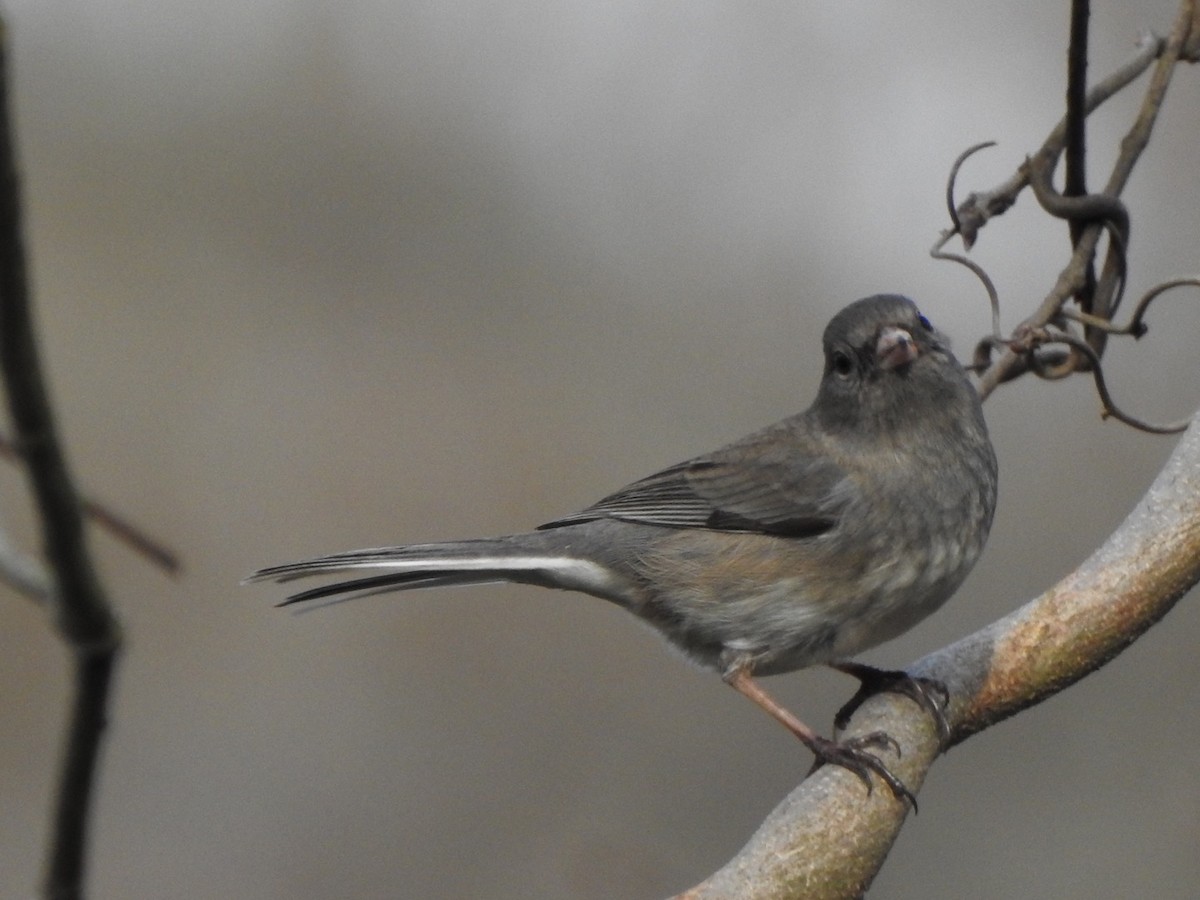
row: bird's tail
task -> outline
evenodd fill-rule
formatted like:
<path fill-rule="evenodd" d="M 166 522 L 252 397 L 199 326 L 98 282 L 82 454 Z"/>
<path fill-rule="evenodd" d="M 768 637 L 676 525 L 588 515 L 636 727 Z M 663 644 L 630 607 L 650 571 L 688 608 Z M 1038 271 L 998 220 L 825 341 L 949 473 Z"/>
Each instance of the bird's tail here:
<path fill-rule="evenodd" d="M 614 574 L 596 563 L 573 556 L 554 546 L 544 531 L 507 537 L 358 550 L 265 568 L 250 575 L 244 582 L 273 581 L 282 582 L 304 577 L 337 574 L 361 570 L 379 570 L 378 574 L 332 583 L 293 594 L 281 602 L 280 606 L 327 598 L 346 600 L 391 591 L 454 585 L 512 582 L 583 591 L 604 596 Z"/>

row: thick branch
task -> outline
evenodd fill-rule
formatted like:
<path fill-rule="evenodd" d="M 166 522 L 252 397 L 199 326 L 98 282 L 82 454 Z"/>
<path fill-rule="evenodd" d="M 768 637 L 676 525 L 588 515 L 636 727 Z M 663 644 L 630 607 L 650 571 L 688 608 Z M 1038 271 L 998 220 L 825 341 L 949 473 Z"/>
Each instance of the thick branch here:
<path fill-rule="evenodd" d="M 1003 619 L 915 663 L 908 672 L 941 680 L 952 693 L 948 716 L 954 744 L 1062 690 L 1109 661 L 1160 619 L 1188 589 L 1200 582 L 1200 415 L 1198 411 L 1171 458 L 1130 516 L 1086 562 L 1052 588 Z M 680 896 L 677 900 L 771 900 L 857 897 L 866 889 L 883 862 L 908 809 L 882 788 L 866 796 L 858 779 L 844 770 L 825 766 L 805 781 L 774 810 L 740 854 L 705 882 Z M 904 756 L 888 766 L 915 792 L 939 751 L 934 723 L 912 702 L 896 695 L 880 694 L 863 705 L 847 733 L 852 735 L 882 728 L 899 742 Z"/>
<path fill-rule="evenodd" d="M 0 22 L 0 360 L 16 442 L 26 464 L 41 521 L 45 555 L 54 574 L 57 628 L 74 653 L 75 694 L 60 780 L 45 895 L 56 900 L 82 897 L 87 818 L 106 712 L 107 699 L 119 641 L 119 630 L 89 559 L 79 499 L 72 484 L 58 439 L 34 334 L 23 247 L 18 184 L 8 99 L 6 33 Z"/>

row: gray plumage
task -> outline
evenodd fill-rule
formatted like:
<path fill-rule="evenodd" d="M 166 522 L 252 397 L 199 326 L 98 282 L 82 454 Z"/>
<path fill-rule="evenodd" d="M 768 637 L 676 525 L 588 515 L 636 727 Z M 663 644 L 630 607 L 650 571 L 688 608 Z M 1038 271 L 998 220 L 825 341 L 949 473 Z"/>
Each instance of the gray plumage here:
<path fill-rule="evenodd" d="M 825 369 L 816 399 L 808 410 L 723 447 L 641 479 L 581 511 L 555 519 L 534 531 L 489 539 L 359 550 L 260 570 L 248 580 L 287 580 L 312 575 L 374 572 L 295 594 L 287 603 L 417 588 L 507 581 L 580 591 L 612 601 L 652 624 L 691 658 L 731 680 L 844 659 L 901 633 L 941 606 L 965 578 L 982 551 L 996 506 L 997 466 L 976 392 L 942 336 L 908 298 L 881 294 L 851 304 L 831 320 L 824 334 Z"/>

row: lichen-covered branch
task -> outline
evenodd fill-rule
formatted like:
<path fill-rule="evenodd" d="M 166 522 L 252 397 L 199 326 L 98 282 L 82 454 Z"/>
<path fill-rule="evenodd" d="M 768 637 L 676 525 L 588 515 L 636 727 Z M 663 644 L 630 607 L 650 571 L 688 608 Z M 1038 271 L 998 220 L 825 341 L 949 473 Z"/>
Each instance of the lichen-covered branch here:
<path fill-rule="evenodd" d="M 945 683 L 951 697 L 947 713 L 951 746 L 1071 685 L 1113 658 L 1159 620 L 1188 589 L 1200 582 L 1200 415 L 1198 411 L 1156 482 L 1119 529 L 1075 572 L 1007 617 L 911 665 L 908 673 Z M 742 851 L 716 873 L 675 900 L 813 900 L 861 897 L 879 871 L 909 810 L 887 790 L 866 791 L 855 775 L 828 765 L 812 774 L 772 812 Z M 1071 207 L 1066 218 L 1079 219 L 1071 258 L 1038 308 L 1026 318 L 1017 333 L 1036 336 L 1059 317 L 1065 303 L 1085 287 L 1099 239 L 1107 227 L 1115 234 L 1095 295 L 1104 323 L 1115 310 L 1124 284 L 1127 228 L 1121 229 L 1119 197 L 1149 139 L 1177 62 L 1197 59 L 1200 22 L 1197 0 L 1184 0 L 1167 39 L 1146 38 L 1136 59 L 1089 92 L 1084 107 L 1088 113 L 1157 60 L 1137 118 L 1125 138 L 1103 194 L 1061 198 L 1046 189 L 1053 166 L 1068 144 L 1067 122 L 1060 123 L 1033 161 L 997 190 L 971 197 L 952 212 L 955 227 L 934 247 L 934 255 L 965 261 L 941 249 L 952 234 L 961 234 L 968 248 L 989 219 L 1002 213 L 1038 172 L 1045 176 L 1041 200 L 1108 208 L 1106 215 L 1077 216 Z M 885 763 L 915 794 L 942 747 L 933 719 L 909 699 L 893 694 L 878 694 L 864 703 L 850 722 L 846 738 L 883 730 L 898 742 L 902 755 Z M 1039 363 L 1027 346 L 994 335 L 983 343 L 1003 350 L 997 359 L 984 358 L 980 389 L 984 398 L 1002 382 Z M 1091 368 L 1104 395 L 1099 359 L 1105 337 L 1115 331 L 1101 322 L 1085 322 L 1090 340 L 1077 346 L 1061 334 L 1053 339 L 1069 345 L 1061 360 L 1067 372 Z M 1191 278 L 1168 281 L 1140 301 L 1127 333 L 1140 334 L 1146 304 L 1169 287 L 1194 283 Z M 1082 188 L 1083 145 L 1076 134 L 1077 185 Z M 1075 126 L 1078 133 L 1080 79 L 1076 77 Z"/>
<path fill-rule="evenodd" d="M 1169 461 L 1131 515 L 1087 561 L 1060 582 L 1003 619 L 909 666 L 911 674 L 942 680 L 951 693 L 948 715 L 952 745 L 1066 688 L 1112 659 L 1166 614 L 1185 592 L 1200 581 L 1200 415 L 1198 411 Z M 843 770 L 826 766 L 807 779 L 774 810 L 743 850 L 710 879 L 679 896 L 678 900 L 771 900 L 857 897 L 865 890 L 883 862 L 908 810 L 885 789 L 866 794 L 860 781 Z M 899 742 L 903 756 L 887 765 L 915 792 L 940 751 L 935 725 L 910 699 L 883 693 L 864 703 L 847 733 L 852 735 L 882 728 Z"/>

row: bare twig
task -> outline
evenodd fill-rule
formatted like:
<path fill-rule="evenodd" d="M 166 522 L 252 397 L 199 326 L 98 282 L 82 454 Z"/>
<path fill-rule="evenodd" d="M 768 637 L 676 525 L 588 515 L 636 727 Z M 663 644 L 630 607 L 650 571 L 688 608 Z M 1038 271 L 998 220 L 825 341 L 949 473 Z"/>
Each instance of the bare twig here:
<path fill-rule="evenodd" d="M 1150 423 L 1126 413 L 1117 406 L 1110 393 L 1103 372 L 1100 357 L 1089 343 L 1072 335 L 1058 332 L 1052 332 L 1039 337 L 1038 341 L 1041 345 L 1058 343 L 1068 345 L 1074 352 L 1087 359 L 1088 363 L 1087 369 L 1091 372 L 1103 409 L 1102 414 L 1105 418 L 1112 417 L 1134 428 L 1150 433 L 1169 434 L 1182 432 L 1188 425 L 1188 419 L 1163 425 Z M 1084 368 L 1074 364 L 1073 370 Z"/>
<path fill-rule="evenodd" d="M 1119 197 L 1151 134 L 1183 45 L 1187 38 L 1195 7 L 1194 0 L 1185 0 L 1158 57 L 1158 61 L 1135 122 L 1121 144 L 1121 152 L 1103 192 L 1110 197 Z M 1087 262 L 1093 257 L 1104 224 L 1091 224 L 1084 230 L 1069 263 L 1060 274 L 1056 283 L 1037 310 L 1024 323 L 1034 329 L 1043 327 L 1057 315 L 1064 304 L 1085 282 Z M 1020 354 L 1011 349 L 1003 352 L 980 377 L 980 395 L 986 397 L 1007 378 L 1008 372 L 1019 364 Z M 1052 147 L 1052 141 L 1048 140 L 1039 155 Z"/>
<path fill-rule="evenodd" d="M 1130 335 L 1137 339 L 1146 334 L 1149 329 L 1143 320 L 1150 305 L 1157 297 L 1170 290 L 1185 286 L 1200 287 L 1200 277 L 1181 277 L 1163 282 L 1153 287 L 1140 298 L 1128 323 L 1122 327 L 1109 320 L 1086 314 L 1067 308 L 1062 309 L 1062 316 L 1115 335 Z"/>
<path fill-rule="evenodd" d="M 1109 233 L 1110 243 L 1101 284 L 1096 284 L 1091 269 L 1091 259 L 1087 260 L 1083 286 L 1075 294 L 1084 312 L 1102 319 L 1109 319 L 1121 302 L 1127 275 L 1127 252 L 1130 236 L 1130 223 L 1128 211 L 1118 196 L 1102 193 L 1067 196 L 1056 192 L 1051 179 L 1053 160 L 1040 153 L 1026 162 L 1031 187 L 1042 208 L 1052 216 L 1068 220 L 1077 228 L 1071 233 L 1080 235 L 1072 241 L 1077 248 L 1083 233 L 1083 226 L 1093 222 L 1103 225 Z M 1103 331 L 1093 344 L 1097 352 L 1102 354 L 1104 348 Z"/>
<path fill-rule="evenodd" d="M 986 271 L 968 257 L 943 250 L 955 233 L 961 235 L 965 248 L 970 249 L 986 222 L 1007 210 L 1037 171 L 1046 172 L 1042 186 L 1048 184 L 1048 171 L 1067 144 L 1068 117 L 1064 117 L 1051 132 L 1033 159 L 1041 161 L 1041 170 L 1027 164 L 1020 166 L 1012 177 L 991 191 L 970 194 L 962 204 L 954 204 L 954 184 L 961 165 L 974 153 L 995 143 L 987 142 L 975 145 L 962 153 L 952 166 L 947 185 L 947 200 L 952 227 L 943 233 L 930 252 L 934 258 L 953 261 L 971 270 L 986 288 L 992 313 L 992 334 L 977 345 L 972 369 L 988 377 L 979 384 L 984 398 L 997 386 L 1030 371 L 1037 371 L 1045 377 L 1053 373 L 1070 374 L 1063 366 L 1077 358 L 1061 351 L 1047 348 L 1037 350 L 1038 358 L 1032 358 L 1009 352 L 1004 353 L 1000 367 L 993 362 L 992 350 L 1006 348 L 1007 342 L 1001 333 L 998 292 Z M 1086 94 L 1084 113 L 1089 114 L 1145 71 L 1163 51 L 1164 41 L 1147 32 L 1139 39 L 1139 50 L 1133 58 Z M 1080 235 L 1071 263 L 1055 288 L 1056 296 L 1065 289 L 1070 297 L 1075 291 L 1075 284 L 1088 284 L 1090 267 L 1099 235 L 1095 230 Z M 1109 254 L 1101 281 L 1105 296 L 1111 296 L 1115 285 L 1124 286 L 1124 252 L 1128 232 L 1127 219 L 1123 237 L 1112 242 L 1120 249 Z M 1037 325 L 1044 325 L 1063 304 L 1058 301 Z M 1093 213 L 1107 221 L 1102 209 L 1083 209 L 1071 213 Z M 1101 337 L 1091 342 L 1102 351 Z M 1107 307 L 1114 311 L 1119 297 Z M 1118 212 L 1114 230 L 1120 223 Z"/>
<path fill-rule="evenodd" d="M 981 228 L 992 218 L 1002 214 L 1015 203 L 1018 195 L 1028 184 L 1028 171 L 1019 166 L 1015 173 L 1007 180 L 989 191 L 971 193 L 957 208 L 957 216 L 961 224 L 959 231 L 968 249 L 974 242 Z M 1137 52 L 1131 60 L 1092 88 L 1087 94 L 1086 111 L 1089 115 L 1102 104 L 1140 76 L 1162 54 L 1164 42 L 1155 35 L 1147 33 L 1140 38 Z M 1043 152 L 1056 159 L 1065 147 L 1066 122 L 1064 117 L 1050 133 L 1039 152 Z"/>
<path fill-rule="evenodd" d="M 107 506 L 84 495 L 80 500 L 83 513 L 119 540 L 162 570 L 171 575 L 177 575 L 182 567 L 177 555 L 171 550 Z"/>
<path fill-rule="evenodd" d="M 10 541 L 6 529 L 0 526 L 0 578 L 11 587 L 39 604 L 46 603 L 50 598 L 52 590 L 52 581 L 44 566 L 37 560 L 19 551 Z"/>
<path fill-rule="evenodd" d="M 16 441 L 25 462 L 40 515 L 45 553 L 56 583 L 54 608 L 58 630 L 73 652 L 75 693 L 58 789 L 44 893 L 53 900 L 73 900 L 82 896 L 88 819 L 111 681 L 120 642 L 120 631 L 90 561 L 80 507 L 57 436 L 34 335 L 23 248 L 18 183 L 8 101 L 7 30 L 0 21 L 0 361 Z"/>
<path fill-rule="evenodd" d="M 964 255 L 944 250 L 944 245 L 953 236 L 948 233 L 942 236 L 929 251 L 931 258 L 955 262 L 969 269 L 981 282 L 988 296 L 991 314 L 992 337 L 1001 339 L 1000 322 L 999 296 L 993 282 L 984 268 L 974 261 Z"/>
<path fill-rule="evenodd" d="M 1002 339 L 1000 321 L 999 296 L 992 280 L 983 267 L 964 255 L 943 250 L 945 246 L 954 235 L 962 232 L 962 223 L 959 218 L 955 202 L 955 191 L 957 176 L 962 165 L 970 156 L 983 149 L 995 146 L 994 140 L 975 144 L 962 152 L 954 162 L 947 180 L 946 193 L 947 209 L 952 222 L 952 228 L 942 234 L 930 251 L 931 258 L 953 261 L 969 269 L 982 283 L 989 297 L 992 321 L 992 336 L 998 340 Z M 963 233 L 964 244 L 969 248 L 970 244 L 968 235 Z"/>
<path fill-rule="evenodd" d="M 176 554 L 143 530 L 107 506 L 83 494 L 80 498 L 84 514 L 132 549 L 169 574 L 178 574 L 181 566 Z M 5 435 L 0 434 L 0 458 L 15 461 L 19 460 L 19 455 L 12 443 Z"/>
<path fill-rule="evenodd" d="M 1081 197 L 1087 194 L 1086 180 L 1086 79 L 1088 56 L 1088 24 L 1090 16 L 1090 0 L 1072 0 L 1071 7 L 1065 123 L 1065 184 L 1063 194 L 1069 197 Z M 1070 220 L 1072 245 L 1078 242 L 1082 224 L 1078 220 Z"/>
<path fill-rule="evenodd" d="M 962 234 L 965 248 L 970 249 L 977 232 L 964 232 L 956 201 L 956 184 L 959 171 L 966 160 L 981 150 L 996 146 L 996 141 L 990 140 L 975 144 L 965 150 L 957 157 L 952 165 L 947 181 L 946 190 L 946 198 L 947 210 L 952 223 L 952 230 L 943 234 L 943 244 L 954 234 Z"/>

